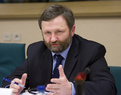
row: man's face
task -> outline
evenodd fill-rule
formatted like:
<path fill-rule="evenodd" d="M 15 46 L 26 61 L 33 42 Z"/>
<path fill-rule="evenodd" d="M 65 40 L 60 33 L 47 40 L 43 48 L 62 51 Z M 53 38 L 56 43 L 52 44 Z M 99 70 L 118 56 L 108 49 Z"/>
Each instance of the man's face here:
<path fill-rule="evenodd" d="M 70 44 L 72 37 L 74 34 L 75 30 L 75 26 L 72 27 L 71 32 L 69 29 L 67 25 L 66 20 L 61 16 L 59 16 L 51 20 L 47 21 L 42 21 L 41 25 L 42 27 L 42 31 L 43 39 L 45 43 L 45 44 L 51 51 L 55 53 L 59 53 L 63 51 L 68 48 L 68 47 Z"/>

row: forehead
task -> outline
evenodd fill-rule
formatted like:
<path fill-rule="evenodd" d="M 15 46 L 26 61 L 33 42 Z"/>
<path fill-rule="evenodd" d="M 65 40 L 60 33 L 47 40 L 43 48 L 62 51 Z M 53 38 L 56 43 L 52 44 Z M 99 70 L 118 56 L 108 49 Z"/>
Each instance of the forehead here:
<path fill-rule="evenodd" d="M 64 17 L 63 16 L 59 16 L 55 18 L 48 21 L 42 21 L 41 26 L 42 26 L 42 30 L 46 28 L 47 30 L 47 28 L 58 27 L 65 27 L 66 26 L 67 28 L 67 23 Z"/>

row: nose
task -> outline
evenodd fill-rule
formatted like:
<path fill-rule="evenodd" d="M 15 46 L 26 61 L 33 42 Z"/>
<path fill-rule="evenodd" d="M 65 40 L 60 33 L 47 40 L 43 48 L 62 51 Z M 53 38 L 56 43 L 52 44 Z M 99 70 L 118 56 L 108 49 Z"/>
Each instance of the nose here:
<path fill-rule="evenodd" d="M 51 42 L 56 42 L 57 40 L 57 38 L 55 34 L 52 34 L 51 38 Z"/>

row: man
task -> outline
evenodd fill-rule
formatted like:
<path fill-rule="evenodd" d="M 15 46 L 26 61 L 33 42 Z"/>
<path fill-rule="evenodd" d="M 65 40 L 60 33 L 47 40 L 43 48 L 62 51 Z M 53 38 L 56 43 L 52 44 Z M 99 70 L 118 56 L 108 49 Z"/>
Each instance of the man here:
<path fill-rule="evenodd" d="M 30 87 L 31 88 L 35 88 L 39 85 L 43 85 L 47 84 L 46 86 L 46 90 L 54 93 L 48 94 L 49 95 L 76 95 L 76 84 L 74 83 L 74 79 L 78 73 L 82 72 L 84 71 L 86 67 L 90 66 L 91 70 L 89 74 L 87 76 L 85 83 L 85 95 L 116 95 L 116 89 L 114 80 L 112 76 L 109 71 L 109 69 L 104 57 L 106 51 L 103 45 L 100 44 L 92 41 L 87 40 L 75 34 L 75 25 L 73 14 L 71 10 L 63 6 L 57 4 L 50 6 L 42 13 L 42 14 L 39 20 L 39 25 L 42 32 L 43 38 L 44 41 L 37 42 L 30 45 L 28 48 L 27 54 L 28 56 L 24 63 L 11 74 L 8 78 L 8 79 L 13 80 L 13 81 L 26 86 L 26 89 Z M 61 64 L 58 69 L 59 71 L 59 77 L 54 79 L 53 75 L 55 66 L 56 65 L 55 60 L 55 53 L 56 55 L 60 54 L 63 57 L 61 63 Z M 15 95 L 19 95 L 23 88 L 15 84 L 11 83 L 9 88 L 13 88 L 13 92 Z M 9 85 L 4 80 L 3 86 Z"/>

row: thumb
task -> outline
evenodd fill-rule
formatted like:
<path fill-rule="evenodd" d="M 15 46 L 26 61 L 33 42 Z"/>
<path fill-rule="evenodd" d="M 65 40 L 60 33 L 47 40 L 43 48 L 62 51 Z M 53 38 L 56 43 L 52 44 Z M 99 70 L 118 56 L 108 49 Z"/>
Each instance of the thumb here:
<path fill-rule="evenodd" d="M 59 69 L 60 78 L 65 76 L 64 71 L 62 65 L 59 65 L 58 69 Z"/>
<path fill-rule="evenodd" d="M 22 84 L 25 85 L 26 81 L 27 75 L 28 74 L 24 73 L 21 78 Z"/>

